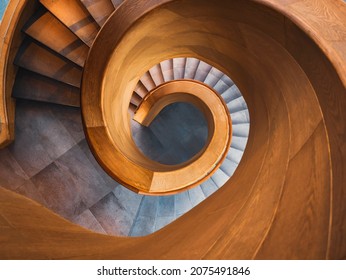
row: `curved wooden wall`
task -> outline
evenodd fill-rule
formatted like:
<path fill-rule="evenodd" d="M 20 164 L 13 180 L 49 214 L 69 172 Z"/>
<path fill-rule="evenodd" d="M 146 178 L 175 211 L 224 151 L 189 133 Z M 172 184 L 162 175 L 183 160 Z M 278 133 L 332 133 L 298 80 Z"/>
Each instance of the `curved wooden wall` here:
<path fill-rule="evenodd" d="M 168 56 L 164 52 L 169 45 L 171 57 L 184 55 L 200 58 L 217 67 L 232 78 L 240 88 L 247 102 L 252 120 L 249 139 L 243 159 L 233 177 L 223 188 L 179 219 L 156 233 L 142 238 L 118 238 L 94 234 L 69 223 L 35 203 L 14 193 L 0 189 L 1 258 L 5 258 L 182 259 L 341 259 L 346 257 L 346 172 L 345 164 L 346 87 L 346 29 L 345 25 L 346 7 L 342 1 L 264 0 L 248 0 L 222 1 L 219 6 L 207 0 L 168 1 L 148 1 L 133 0 L 124 3 L 107 22 L 95 42 L 87 63 L 83 87 L 90 86 L 98 89 L 103 79 L 87 79 L 96 73 L 105 73 L 109 61 L 127 66 L 112 74 L 135 78 L 149 64 L 153 65 Z M 115 25 L 117 30 L 113 37 L 105 36 Z M 138 71 L 131 72 L 132 64 Z"/>
<path fill-rule="evenodd" d="M 11 0 L 8 5 L 0 26 L 0 75 L 1 79 L 0 86 L 0 148 L 4 147 L 9 144 L 14 140 L 15 101 L 11 96 L 17 69 L 13 64 L 15 56 L 24 37 L 20 31 L 22 27 L 35 10 L 37 5 L 36 1 L 20 0 Z"/>

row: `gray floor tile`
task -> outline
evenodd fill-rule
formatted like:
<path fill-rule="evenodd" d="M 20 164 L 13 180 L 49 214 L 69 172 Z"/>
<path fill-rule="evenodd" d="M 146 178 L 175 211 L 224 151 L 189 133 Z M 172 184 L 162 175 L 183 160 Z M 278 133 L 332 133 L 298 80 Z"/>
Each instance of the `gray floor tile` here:
<path fill-rule="evenodd" d="M 79 215 L 75 217 L 71 220 L 72 222 L 81 226 L 94 232 L 100 233 L 102 234 L 106 234 L 106 232 L 102 227 L 95 217 L 91 212 L 89 209 L 87 209 Z"/>
<path fill-rule="evenodd" d="M 31 181 L 32 180 L 29 180 L 15 190 L 16 192 L 29 198 L 39 203 L 48 208 L 50 208 L 48 204 L 41 194 L 38 189 Z"/>
<path fill-rule="evenodd" d="M 168 196 L 162 196 L 158 198 L 158 208 L 157 215 L 158 217 L 169 216 L 174 216 L 175 210 L 175 202 L 174 195 L 170 195 Z"/>
<path fill-rule="evenodd" d="M 86 206 L 83 202 L 78 189 L 69 173 L 62 170 L 54 163 L 52 163 L 39 173 L 31 178 L 32 183 L 34 184 L 39 192 L 46 202 L 47 204 L 46 206 L 51 209 L 58 214 L 68 219 L 70 219 L 86 210 Z"/>
<path fill-rule="evenodd" d="M 188 192 L 189 191 L 185 191 L 175 195 L 175 213 L 176 217 L 178 217 L 183 214 L 184 214 L 192 208 L 192 204 L 189 197 Z"/>
<path fill-rule="evenodd" d="M 119 183 L 117 182 L 105 172 L 101 166 L 100 166 L 91 152 L 86 140 L 84 139 L 78 144 L 90 162 L 97 171 L 99 174 L 101 176 L 108 187 L 113 190 L 113 189 L 119 185 Z"/>
<path fill-rule="evenodd" d="M 139 236 L 144 236 L 153 233 L 155 228 L 155 219 L 154 217 L 140 216 L 135 220 L 135 222 L 132 229 L 131 228 L 130 236 L 134 236 L 132 237 Z"/>
<path fill-rule="evenodd" d="M 72 137 L 50 109 L 50 104 L 22 101 L 17 103 L 16 118 L 16 140 L 10 147 L 11 152 L 17 161 L 29 177 L 30 177 L 36 174 L 76 144 Z"/>
<path fill-rule="evenodd" d="M 155 196 L 144 196 L 141 203 L 139 210 L 139 216 L 154 217 L 155 220 L 155 218 L 157 214 L 158 203 L 159 199 Z"/>
<path fill-rule="evenodd" d="M 0 186 L 13 190 L 17 189 L 20 185 L 24 184 L 29 178 L 23 170 L 7 148 L 0 150 Z"/>
<path fill-rule="evenodd" d="M 138 194 L 126 188 L 121 185 L 118 185 L 113 191 L 113 193 L 121 205 L 129 212 L 134 216 L 135 216 L 138 210 L 142 200 L 143 196 L 143 195 Z"/>
<path fill-rule="evenodd" d="M 70 187 L 77 190 L 84 203 L 88 208 L 93 205 L 97 202 L 102 198 L 112 191 L 112 188 L 107 185 L 99 174 L 90 162 L 84 153 L 77 144 L 66 153 L 58 159 L 55 162 L 59 169 L 63 175 L 72 179 L 71 185 Z"/>
<path fill-rule="evenodd" d="M 81 112 L 80 108 L 69 107 L 67 106 L 52 105 L 51 109 L 53 113 L 73 138 L 77 144 L 78 143 L 85 138 L 82 122 Z"/>
<path fill-rule="evenodd" d="M 91 213 L 92 213 L 103 228 L 108 234 L 118 236 L 127 236 L 129 233 L 133 223 L 135 217 L 123 207 L 112 192 L 106 196 L 93 206 L 90 209 Z"/>

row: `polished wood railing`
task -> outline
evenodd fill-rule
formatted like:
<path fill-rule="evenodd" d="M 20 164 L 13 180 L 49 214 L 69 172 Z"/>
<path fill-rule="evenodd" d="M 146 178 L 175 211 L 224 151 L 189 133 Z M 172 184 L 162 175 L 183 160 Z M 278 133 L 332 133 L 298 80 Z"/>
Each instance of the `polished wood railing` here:
<path fill-rule="evenodd" d="M 21 32 L 21 28 L 32 14 L 37 8 L 37 4 L 35 1 L 21 0 L 11 0 L 8 5 L 0 26 L 0 75 L 1 79 L 0 84 L 0 148 L 5 147 L 13 141 L 15 137 L 14 125 L 15 119 L 15 100 L 11 97 L 13 85 L 16 77 L 17 69 L 13 64 L 15 56 L 23 40 L 23 36 Z"/>
<path fill-rule="evenodd" d="M 136 111 L 134 119 L 147 127 L 162 109 L 170 104 L 178 102 L 187 102 L 193 104 L 203 112 L 208 124 L 208 139 L 204 148 L 188 161 L 178 165 L 164 165 L 146 158 L 135 145 L 131 135 L 127 110 L 129 103 L 123 102 L 132 96 L 133 88 L 126 93 L 121 91 L 117 93 L 113 89 L 111 92 L 99 91 L 99 100 L 95 103 L 85 103 L 82 108 L 84 118 L 85 130 L 90 146 L 99 162 L 113 178 L 129 188 L 139 193 L 157 195 L 177 193 L 197 185 L 208 179 L 218 168 L 227 154 L 231 141 L 231 121 L 228 109 L 221 96 L 206 85 L 192 80 L 176 80 L 161 85 L 151 91 L 144 99 Z M 88 117 L 94 115 L 96 110 L 102 112 L 103 106 L 97 106 L 103 103 L 102 97 L 110 94 L 116 98 L 111 100 L 113 109 L 125 115 L 117 114 L 109 115 L 102 120 L 102 126 L 94 127 L 94 119 Z M 83 100 L 89 100 L 90 96 L 95 96 L 94 88 L 90 89 L 84 87 Z"/>
<path fill-rule="evenodd" d="M 152 235 L 141 238 L 118 238 L 91 233 L 66 221 L 39 205 L 14 193 L 0 188 L 1 238 L 0 254 L 2 258 L 155 259 L 341 259 L 346 257 L 346 169 L 345 165 L 346 83 L 346 28 L 344 24 L 346 8 L 342 0 L 309 1 L 297 0 L 245 0 L 223 1 L 219 5 L 207 0 L 165 1 L 146 1 L 135 0 L 125 2 L 110 18 L 93 45 L 96 51 L 90 54 L 83 82 L 83 89 L 94 87 L 96 94 L 103 84 L 110 91 L 108 78 L 120 82 L 113 85 L 115 92 L 130 92 L 147 66 L 172 57 L 190 56 L 202 59 L 217 67 L 234 80 L 241 90 L 248 104 L 252 122 L 247 148 L 235 175 L 220 190 L 178 220 Z M 108 95 L 102 104 L 106 116 L 116 111 Z M 91 112 L 90 119 L 97 131 L 102 117 L 99 112 Z M 97 98 L 91 96 L 82 103 L 96 102 Z M 121 101 L 128 105 L 130 96 Z M 118 67 L 106 68 L 109 63 Z M 105 142 L 100 138 L 99 146 Z M 107 36 L 111 30 L 114 36 Z"/>

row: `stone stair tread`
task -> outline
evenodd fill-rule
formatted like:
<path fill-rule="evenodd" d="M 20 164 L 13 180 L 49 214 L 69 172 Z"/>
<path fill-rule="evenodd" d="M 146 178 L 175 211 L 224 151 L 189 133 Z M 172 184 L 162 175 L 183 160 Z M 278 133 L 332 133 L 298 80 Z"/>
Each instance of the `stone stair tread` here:
<path fill-rule="evenodd" d="M 208 197 L 215 192 L 218 188 L 217 186 L 211 178 L 210 178 L 204 182 L 200 185 L 203 192 L 206 197 Z"/>
<path fill-rule="evenodd" d="M 173 58 L 173 66 L 174 80 L 184 79 L 184 75 L 186 62 L 186 58 Z"/>
<path fill-rule="evenodd" d="M 243 137 L 248 137 L 250 127 L 249 123 L 242 123 L 240 124 L 233 124 L 232 126 L 233 134 L 234 136 Z"/>
<path fill-rule="evenodd" d="M 238 88 L 234 85 L 233 85 L 223 93 L 222 92 L 222 96 L 224 99 L 226 104 L 227 104 L 233 100 L 238 98 L 241 97 L 241 94 Z"/>
<path fill-rule="evenodd" d="M 231 113 L 232 124 L 237 124 L 248 123 L 250 122 L 250 118 L 248 109 L 243 109 L 245 110 L 241 110 L 234 113 Z"/>
<path fill-rule="evenodd" d="M 184 79 L 193 79 L 195 75 L 198 68 L 198 66 L 200 62 L 200 60 L 195 58 L 187 58 L 186 63 L 186 65 L 184 73 Z"/>
<path fill-rule="evenodd" d="M 224 162 L 221 164 L 220 168 L 227 176 L 231 177 L 235 171 L 238 165 L 238 164 L 233 161 L 229 160 L 230 159 L 225 158 Z"/>
<path fill-rule="evenodd" d="M 228 181 L 229 177 L 221 169 L 217 169 L 215 173 L 211 176 L 211 178 L 219 189 L 221 187 Z"/>
<path fill-rule="evenodd" d="M 206 197 L 203 192 L 200 186 L 197 186 L 188 190 L 189 197 L 192 205 L 192 207 L 194 207 L 203 201 Z"/>

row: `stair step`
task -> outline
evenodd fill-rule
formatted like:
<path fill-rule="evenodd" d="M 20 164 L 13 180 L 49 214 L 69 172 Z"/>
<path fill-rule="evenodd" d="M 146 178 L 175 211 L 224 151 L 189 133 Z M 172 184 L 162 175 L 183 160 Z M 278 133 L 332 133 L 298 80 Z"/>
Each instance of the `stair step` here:
<path fill-rule="evenodd" d="M 200 62 L 200 60 L 195 58 L 187 58 L 186 63 L 186 65 L 184 75 L 184 79 L 194 79 L 194 77 L 196 73 L 198 66 Z"/>
<path fill-rule="evenodd" d="M 160 64 L 162 72 L 164 79 L 165 83 L 166 82 L 174 80 L 173 65 L 173 59 L 169 59 L 169 60 L 162 61 Z"/>
<path fill-rule="evenodd" d="M 232 161 L 238 164 L 239 164 L 241 159 L 243 155 L 243 152 L 237 149 L 235 149 L 231 147 L 227 155 L 227 158 Z"/>
<path fill-rule="evenodd" d="M 137 215 L 130 231 L 130 236 L 143 236 L 149 234 L 153 232 L 155 228 L 155 222 L 157 214 L 158 204 L 159 199 L 155 196 L 143 196 L 141 203 L 138 209 Z"/>
<path fill-rule="evenodd" d="M 226 175 L 230 177 L 233 176 L 234 173 L 238 165 L 238 164 L 226 158 L 220 167 L 220 168 Z"/>
<path fill-rule="evenodd" d="M 179 193 L 174 196 L 175 198 L 175 215 L 177 218 L 189 211 L 192 207 L 192 204 L 189 197 L 188 192 L 189 191 L 186 191 Z"/>
<path fill-rule="evenodd" d="M 173 60 L 173 64 L 174 78 L 175 80 L 184 79 L 185 68 L 186 64 L 186 58 L 174 58 Z"/>
<path fill-rule="evenodd" d="M 217 169 L 215 173 L 211 176 L 211 178 L 219 189 L 221 187 L 228 181 L 229 177 L 221 169 Z"/>
<path fill-rule="evenodd" d="M 248 138 L 250 126 L 249 123 L 243 123 L 241 124 L 236 124 L 232 125 L 232 132 L 233 136 L 244 137 Z"/>
<path fill-rule="evenodd" d="M 130 231 L 129 236 L 136 237 L 145 236 L 150 234 L 154 232 L 155 228 L 155 217 L 145 216 L 138 216 L 134 222 Z"/>
<path fill-rule="evenodd" d="M 157 231 L 161 229 L 175 220 L 175 216 L 166 216 L 162 217 L 157 217 L 155 221 L 155 231 Z"/>
<path fill-rule="evenodd" d="M 216 68 L 212 67 L 209 73 L 204 81 L 206 84 L 213 88 L 221 78 L 224 74 Z"/>
<path fill-rule="evenodd" d="M 250 123 L 250 118 L 248 109 L 244 109 L 246 110 L 239 111 L 231 114 L 232 124 Z"/>
<path fill-rule="evenodd" d="M 42 75 L 65 83 L 75 87 L 80 87 L 82 72 L 81 68 L 64 58 L 59 56 L 54 52 L 27 39 L 21 46 L 17 54 L 15 61 L 16 65 L 31 71 Z"/>
<path fill-rule="evenodd" d="M 201 60 L 196 71 L 196 73 L 194 79 L 199 81 L 204 82 L 209 73 L 212 68 L 212 66 L 202 61 Z"/>
<path fill-rule="evenodd" d="M 149 70 L 151 76 L 156 86 L 160 86 L 159 85 L 164 83 L 165 82 L 164 79 L 162 72 L 162 70 L 160 64 L 157 64 Z"/>
<path fill-rule="evenodd" d="M 66 105 L 76 107 L 80 107 L 80 91 L 79 89 L 46 77 L 23 69 L 20 69 L 17 73 L 15 82 L 12 93 L 12 96 L 16 98 L 53 103 L 62 105 Z"/>
<path fill-rule="evenodd" d="M 114 10 L 115 9 L 111 0 L 81 0 L 81 1 L 98 24 L 98 25 L 102 27 L 105 22 Z"/>
<path fill-rule="evenodd" d="M 48 0 L 40 0 L 41 3 L 54 15 L 74 33 L 84 42 L 90 47 L 92 44 L 100 28 L 83 4 L 78 0 L 60 0 L 56 1 Z"/>
<path fill-rule="evenodd" d="M 141 202 L 144 196 L 131 191 L 125 187 L 121 185 L 118 185 L 113 191 L 113 193 L 117 199 L 118 201 L 122 202 L 122 204 L 127 211 L 131 214 L 131 216 L 135 217 L 141 204 Z"/>
<path fill-rule="evenodd" d="M 174 195 L 170 195 L 168 196 L 162 196 L 157 198 L 159 199 L 158 206 L 157 217 L 172 216 L 174 216 L 175 210 L 175 200 Z"/>
<path fill-rule="evenodd" d="M 24 32 L 31 37 L 56 52 L 70 60 L 80 66 L 83 67 L 89 50 L 88 46 L 84 44 L 81 40 L 64 25 L 54 16 L 50 12 L 46 11 L 41 11 L 35 15 L 31 22 L 33 22 L 25 28 Z"/>
<path fill-rule="evenodd" d="M 140 80 L 147 90 L 148 92 L 155 88 L 156 86 L 154 81 L 151 76 L 149 72 L 146 72 L 141 78 Z"/>
<path fill-rule="evenodd" d="M 242 96 L 238 98 L 233 100 L 228 103 L 227 102 L 227 106 L 232 115 L 232 113 L 233 113 L 247 109 L 247 105 L 245 100 Z"/>
<path fill-rule="evenodd" d="M 131 104 L 136 105 L 134 106 L 138 107 L 142 100 L 142 99 L 137 93 L 133 93 L 131 97 Z"/>
<path fill-rule="evenodd" d="M 137 106 L 131 103 L 129 105 L 128 111 L 130 114 L 130 115 L 132 119 L 137 109 Z"/>
<path fill-rule="evenodd" d="M 232 81 L 230 77 L 228 77 L 225 73 L 221 78 L 221 79 L 224 83 L 228 85 L 228 87 L 232 87 L 234 84 L 234 82 Z"/>
<path fill-rule="evenodd" d="M 148 94 L 148 90 L 145 87 L 141 81 L 138 81 L 138 82 L 134 91 L 137 94 L 142 98 L 143 98 Z"/>
<path fill-rule="evenodd" d="M 244 151 L 247 143 L 247 138 L 235 136 L 232 136 L 232 140 L 231 147 L 235 148 L 239 150 Z"/>
<path fill-rule="evenodd" d="M 226 84 L 221 78 L 215 85 L 214 87 L 213 87 L 215 91 L 216 91 L 220 94 L 222 95 L 222 93 L 223 93 L 230 88 L 228 84 Z"/>
<path fill-rule="evenodd" d="M 218 188 L 216 184 L 215 184 L 211 178 L 210 178 L 204 182 L 200 185 L 203 192 L 206 197 L 208 197 L 215 192 Z"/>
<path fill-rule="evenodd" d="M 223 99 L 224 99 L 226 104 L 232 101 L 233 100 L 238 98 L 242 96 L 242 95 L 237 86 L 234 85 L 228 89 L 223 93 L 222 94 Z"/>
<path fill-rule="evenodd" d="M 194 207 L 200 203 L 206 198 L 200 186 L 197 186 L 193 188 L 188 190 L 189 197 L 192 205 L 192 207 Z"/>

